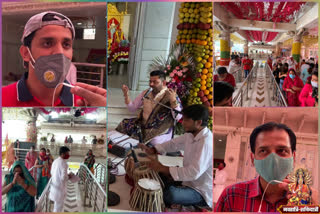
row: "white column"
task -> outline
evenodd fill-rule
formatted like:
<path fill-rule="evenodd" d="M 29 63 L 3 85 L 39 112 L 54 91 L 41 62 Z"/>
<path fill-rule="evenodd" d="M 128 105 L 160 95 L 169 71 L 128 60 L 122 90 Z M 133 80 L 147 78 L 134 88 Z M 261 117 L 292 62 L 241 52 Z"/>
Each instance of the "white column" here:
<path fill-rule="evenodd" d="M 136 77 L 138 79 L 138 83 L 137 90 L 143 90 L 149 87 L 149 66 L 154 58 L 155 57 L 163 56 L 166 57 L 169 51 L 171 42 L 171 37 L 173 26 L 174 19 L 175 13 L 175 7 L 176 3 L 172 2 L 150 2 L 141 4 L 146 4 L 144 11 L 141 16 L 143 20 L 143 26 L 139 26 L 139 33 L 142 33 L 141 40 L 141 47 L 136 49 L 136 56 L 142 56 L 136 59 L 138 63 L 135 64 L 135 70 L 139 72 Z M 139 41 L 136 42 L 139 44 Z"/>

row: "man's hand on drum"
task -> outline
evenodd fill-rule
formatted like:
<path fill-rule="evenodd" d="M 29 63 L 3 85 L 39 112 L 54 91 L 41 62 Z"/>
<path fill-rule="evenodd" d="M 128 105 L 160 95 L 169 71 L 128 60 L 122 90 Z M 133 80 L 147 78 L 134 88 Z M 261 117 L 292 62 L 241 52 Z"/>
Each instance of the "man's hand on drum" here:
<path fill-rule="evenodd" d="M 150 161 L 146 163 L 147 167 L 155 171 L 162 173 L 166 175 L 170 175 L 169 167 L 163 165 L 157 160 L 149 156 L 146 157 L 150 160 Z"/>
<path fill-rule="evenodd" d="M 152 155 L 157 153 L 157 150 L 153 147 L 149 147 L 144 144 L 140 143 L 139 142 L 138 146 L 141 150 L 145 151 L 148 155 Z"/>

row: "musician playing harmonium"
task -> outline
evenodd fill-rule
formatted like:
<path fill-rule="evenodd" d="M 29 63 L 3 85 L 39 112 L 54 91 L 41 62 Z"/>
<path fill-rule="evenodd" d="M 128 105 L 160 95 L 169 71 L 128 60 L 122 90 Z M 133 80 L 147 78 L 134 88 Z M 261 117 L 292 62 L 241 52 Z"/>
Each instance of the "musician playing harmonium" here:
<path fill-rule="evenodd" d="M 163 106 L 165 105 L 179 111 L 182 109 L 179 99 L 175 91 L 166 87 L 166 74 L 160 70 L 155 70 L 150 73 L 150 77 L 149 84 L 150 88 L 144 91 L 137 96 L 134 101 L 130 100 L 128 87 L 126 85 L 122 85 L 122 89 L 127 107 L 130 112 L 136 112 L 142 106 L 142 110 L 137 118 L 124 119 L 118 126 L 116 130 L 122 133 L 124 133 L 138 140 L 140 133 L 143 142 L 148 142 L 152 145 L 160 144 L 171 139 L 172 135 L 174 120 L 181 120 L 181 114 L 175 115 L 173 111 Z"/>
<path fill-rule="evenodd" d="M 158 172 L 159 172 L 164 183 L 163 196 L 166 207 L 172 207 L 172 205 L 195 206 L 205 207 L 207 206 L 212 207 L 212 203 L 213 163 L 213 136 L 211 130 L 207 129 L 208 114 L 209 116 L 208 109 L 202 105 L 190 105 L 182 111 L 183 115 L 183 120 L 182 124 L 185 131 L 185 134 L 162 144 L 159 144 L 154 147 L 149 147 L 143 144 L 139 144 L 139 147 L 149 154 L 173 152 L 184 150 L 183 167 L 168 167 L 163 165 L 157 160 L 150 157 L 150 162 L 146 163 L 148 167 Z"/>

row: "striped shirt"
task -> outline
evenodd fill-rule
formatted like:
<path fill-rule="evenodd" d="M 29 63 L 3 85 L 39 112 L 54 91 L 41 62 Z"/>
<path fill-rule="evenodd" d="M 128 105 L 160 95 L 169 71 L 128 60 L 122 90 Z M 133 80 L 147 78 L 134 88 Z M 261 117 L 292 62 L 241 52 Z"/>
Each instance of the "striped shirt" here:
<path fill-rule="evenodd" d="M 227 187 L 222 193 L 215 207 L 215 212 L 258 212 L 262 197 L 263 192 L 262 192 L 259 181 L 259 175 L 255 179 L 235 184 Z M 277 208 L 281 205 L 286 205 L 287 203 L 286 194 L 280 200 L 274 203 L 271 203 L 265 200 L 265 195 L 262 203 L 261 212 L 277 212 Z"/>

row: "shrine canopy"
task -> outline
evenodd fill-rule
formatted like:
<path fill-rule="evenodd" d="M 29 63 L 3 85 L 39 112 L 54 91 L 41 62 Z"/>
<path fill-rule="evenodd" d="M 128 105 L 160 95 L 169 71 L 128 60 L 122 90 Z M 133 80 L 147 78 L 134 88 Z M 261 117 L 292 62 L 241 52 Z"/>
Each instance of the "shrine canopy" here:
<path fill-rule="evenodd" d="M 309 9 L 313 7 L 316 3 L 312 2 L 305 2 L 299 1 L 301 2 L 224 2 L 216 3 L 214 9 L 214 17 L 215 21 L 220 21 L 232 27 L 238 27 L 239 29 L 238 33 L 250 42 L 263 43 L 267 43 L 276 41 L 280 37 L 282 33 L 286 33 L 290 31 L 295 31 L 304 26 L 300 26 L 298 22 Z M 316 13 L 315 17 L 319 17 Z"/>

